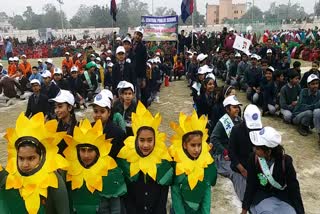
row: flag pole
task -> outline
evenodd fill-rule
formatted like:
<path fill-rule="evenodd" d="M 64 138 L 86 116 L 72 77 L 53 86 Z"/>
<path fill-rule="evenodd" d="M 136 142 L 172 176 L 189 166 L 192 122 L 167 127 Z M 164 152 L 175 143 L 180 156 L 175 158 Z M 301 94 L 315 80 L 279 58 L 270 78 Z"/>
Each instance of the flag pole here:
<path fill-rule="evenodd" d="M 194 47 L 194 38 L 193 34 L 194 24 L 194 10 L 192 13 L 192 32 L 191 30 L 192 34 L 191 32 L 192 38 L 192 47 Z M 194 7 L 195 1 L 193 1 L 193 9 Z"/>

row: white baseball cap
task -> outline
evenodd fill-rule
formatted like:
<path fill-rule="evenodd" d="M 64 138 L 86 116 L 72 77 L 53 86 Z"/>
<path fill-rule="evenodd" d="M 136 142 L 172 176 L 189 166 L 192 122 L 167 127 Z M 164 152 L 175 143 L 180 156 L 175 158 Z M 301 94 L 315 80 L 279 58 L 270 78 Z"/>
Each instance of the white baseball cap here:
<path fill-rule="evenodd" d="M 234 31 L 234 28 L 230 27 L 229 30 L 229 32 Z"/>
<path fill-rule="evenodd" d="M 132 43 L 132 41 L 130 37 L 126 36 L 122 41 L 122 42 L 126 42 L 126 41 L 130 43 Z"/>
<path fill-rule="evenodd" d="M 252 143 L 256 146 L 265 146 L 269 148 L 274 148 L 279 145 L 281 144 L 282 137 L 281 137 L 280 133 L 273 128 L 267 126 L 258 131 L 253 131 L 249 132 L 250 139 Z"/>
<path fill-rule="evenodd" d="M 265 70 L 270 70 L 272 73 L 276 70 L 271 66 L 270 66 Z"/>
<path fill-rule="evenodd" d="M 25 54 L 24 54 L 20 56 L 22 57 L 20 58 L 27 58 Z"/>
<path fill-rule="evenodd" d="M 108 53 L 112 54 L 112 51 L 111 50 L 107 50 L 107 54 Z"/>
<path fill-rule="evenodd" d="M 121 41 L 121 37 L 117 37 L 116 40 L 117 41 Z"/>
<path fill-rule="evenodd" d="M 216 79 L 214 74 L 210 72 L 210 73 L 207 74 L 205 78 L 208 79 L 206 78 L 210 78 L 214 80 L 215 82 Z"/>
<path fill-rule="evenodd" d="M 106 61 L 111 61 L 111 59 L 112 58 L 108 57 L 107 56 Z"/>
<path fill-rule="evenodd" d="M 46 70 L 40 75 L 44 78 L 46 78 L 51 77 L 51 72 L 48 70 Z"/>
<path fill-rule="evenodd" d="M 14 61 L 14 58 L 13 57 L 9 57 L 9 61 Z"/>
<path fill-rule="evenodd" d="M 236 96 L 234 95 L 230 96 L 228 96 L 228 97 L 224 99 L 223 104 L 224 108 L 225 107 L 229 105 L 235 106 L 242 105 L 238 100 Z"/>
<path fill-rule="evenodd" d="M 52 99 L 48 100 L 51 101 L 59 103 L 67 103 L 73 106 L 75 102 L 74 96 L 72 95 L 70 91 L 66 90 L 60 90 L 60 91 L 56 97 Z"/>
<path fill-rule="evenodd" d="M 319 77 L 317 75 L 313 74 L 309 75 L 309 77 L 307 78 L 307 82 L 308 84 L 315 80 L 319 80 Z"/>
<path fill-rule="evenodd" d="M 113 67 L 114 64 L 111 62 L 107 64 L 107 67 Z"/>
<path fill-rule="evenodd" d="M 135 30 L 135 32 L 138 32 L 142 34 L 143 36 L 144 32 L 144 31 L 142 27 L 140 26 L 141 27 L 137 27 Z"/>
<path fill-rule="evenodd" d="M 38 59 L 37 62 L 42 62 L 42 59 Z"/>
<path fill-rule="evenodd" d="M 118 85 L 117 84 L 117 89 L 120 89 L 131 88 L 133 92 L 135 91 L 134 88 L 133 84 L 129 82 L 125 81 L 120 81 Z"/>
<path fill-rule="evenodd" d="M 209 56 L 206 54 L 201 53 L 201 55 L 200 53 L 197 57 L 197 61 L 201 61 L 200 62 L 204 60 Z"/>
<path fill-rule="evenodd" d="M 198 70 L 197 74 L 199 75 L 204 74 L 208 73 L 206 72 L 208 71 L 204 68 L 202 67 L 201 66 Z"/>
<path fill-rule="evenodd" d="M 59 68 L 54 68 L 54 70 L 53 74 L 63 74 L 62 70 Z"/>
<path fill-rule="evenodd" d="M 83 55 L 80 53 L 79 53 L 77 54 L 77 58 L 79 58 Z"/>
<path fill-rule="evenodd" d="M 238 51 L 235 55 L 235 57 L 241 57 L 241 55 Z"/>
<path fill-rule="evenodd" d="M 272 53 L 272 49 L 267 49 L 266 53 Z"/>
<path fill-rule="evenodd" d="M 94 60 L 99 61 L 101 62 L 101 59 L 102 58 L 98 57 Z"/>
<path fill-rule="evenodd" d="M 37 79 L 32 79 L 30 82 L 31 86 L 32 84 L 36 84 L 41 85 L 40 81 Z"/>
<path fill-rule="evenodd" d="M 253 58 L 259 60 L 259 56 L 256 54 L 252 54 L 251 57 L 252 60 Z"/>
<path fill-rule="evenodd" d="M 65 52 L 65 55 L 70 55 L 70 53 L 69 52 Z"/>
<path fill-rule="evenodd" d="M 111 101 L 107 91 L 109 90 L 104 89 L 100 91 L 101 92 L 97 94 L 94 99 L 94 102 L 91 104 L 89 105 L 97 105 L 104 108 L 106 107 L 110 109 L 111 109 Z"/>
<path fill-rule="evenodd" d="M 125 48 L 123 46 L 119 46 L 116 50 L 116 54 L 121 53 L 126 53 Z"/>
<path fill-rule="evenodd" d="M 78 71 L 78 67 L 76 66 L 72 66 L 70 70 L 70 72 L 76 71 L 77 72 Z"/>
<path fill-rule="evenodd" d="M 53 63 L 53 60 L 49 58 L 44 62 L 51 64 Z"/>
<path fill-rule="evenodd" d="M 13 56 L 13 61 L 19 61 L 19 59 L 16 55 L 14 58 Z"/>
<path fill-rule="evenodd" d="M 246 107 L 246 108 L 244 112 L 244 117 L 247 128 L 252 129 L 260 129 L 262 128 L 261 113 L 259 109 L 256 105 L 250 104 Z"/>

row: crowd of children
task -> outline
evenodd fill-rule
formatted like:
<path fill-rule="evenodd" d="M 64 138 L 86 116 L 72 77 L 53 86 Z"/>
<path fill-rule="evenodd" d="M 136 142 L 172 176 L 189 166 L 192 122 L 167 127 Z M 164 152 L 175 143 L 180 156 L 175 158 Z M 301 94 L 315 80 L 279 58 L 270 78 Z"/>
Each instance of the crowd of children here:
<path fill-rule="evenodd" d="M 266 47 L 251 49 L 251 54 L 240 53 L 226 47 L 220 47 L 209 55 L 192 49 L 178 54 L 174 57 L 165 55 L 160 51 L 148 55 L 146 47 L 142 42 L 143 30 L 137 27 L 133 39 L 128 36 L 119 42 L 114 54 L 110 49 L 98 55 L 91 47 L 86 54 L 79 53 L 73 56 L 67 51 L 61 66 L 53 64 L 52 59 L 38 60 L 38 66 L 32 67 L 24 55 L 21 63 L 13 61 L 9 65 L 8 72 L 1 67 L 1 80 L 11 81 L 11 89 L 15 84 L 22 94 L 27 90 L 32 90 L 25 115 L 20 115 L 15 129 L 8 129 L 6 137 L 11 148 L 7 167 L 1 173 L 0 203 L 4 213 L 41 213 L 43 209 L 48 213 L 138 213 L 167 213 L 166 205 L 170 187 L 172 198 L 170 212 L 179 214 L 199 213 L 206 214 L 211 212 L 211 187 L 215 185 L 218 174 L 231 179 L 237 196 L 242 203 L 242 213 L 304 213 L 299 184 L 290 156 L 285 154 L 281 142 L 281 135 L 271 127 L 263 127 L 261 117 L 279 115 L 287 123 L 297 124 L 300 135 L 308 135 L 311 128 L 315 128 L 320 137 L 320 122 L 319 63 L 315 61 L 310 71 L 302 75 L 299 62 L 294 62 L 291 69 L 286 54 L 272 46 L 272 40 L 268 40 Z M 183 75 L 187 77 L 194 103 L 194 112 L 190 116 L 180 113 L 179 124 L 170 123 L 174 134 L 170 139 L 171 145 L 167 148 L 166 135 L 159 130 L 161 114 L 152 115 L 147 109 L 152 101 L 159 101 L 158 92 L 164 79 L 179 80 Z M 74 110 L 89 103 L 92 108 L 93 124 L 87 119 L 77 122 Z M 236 96 L 237 89 L 245 91 L 247 99 L 253 103 L 243 108 Z M 9 201 L 8 194 L 20 201 L 22 206 L 13 206 Z M 28 179 L 40 182 L 48 181 L 47 185 L 29 186 Z M 56 161 L 49 167 L 48 155 Z M 65 202 L 60 204 L 55 198 L 59 196 Z M 45 129 L 45 135 L 37 132 L 41 129 Z"/>

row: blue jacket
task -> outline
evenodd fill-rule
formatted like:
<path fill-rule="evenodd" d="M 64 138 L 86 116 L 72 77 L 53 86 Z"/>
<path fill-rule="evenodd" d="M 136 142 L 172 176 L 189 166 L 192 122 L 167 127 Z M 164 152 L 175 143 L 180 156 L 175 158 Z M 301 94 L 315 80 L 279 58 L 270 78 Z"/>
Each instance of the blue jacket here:
<path fill-rule="evenodd" d="M 293 112 L 293 116 L 297 116 L 300 113 L 309 110 L 313 110 L 319 108 L 320 108 L 320 91 L 318 90 L 316 94 L 312 95 L 310 92 L 311 91 L 307 88 L 301 90 L 297 105 L 295 107 Z"/>

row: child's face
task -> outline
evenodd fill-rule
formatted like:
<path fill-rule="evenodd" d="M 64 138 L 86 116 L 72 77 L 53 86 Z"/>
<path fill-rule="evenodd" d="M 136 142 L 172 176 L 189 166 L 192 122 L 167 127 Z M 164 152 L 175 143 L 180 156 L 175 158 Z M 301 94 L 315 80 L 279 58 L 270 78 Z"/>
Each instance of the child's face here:
<path fill-rule="evenodd" d="M 116 56 L 119 62 L 120 61 L 124 61 L 125 57 L 125 54 L 121 52 L 117 54 L 116 55 Z"/>
<path fill-rule="evenodd" d="M 67 118 L 69 116 L 72 109 L 73 108 L 66 103 L 55 103 L 55 109 L 54 107 L 55 115 L 56 113 L 58 119 L 61 120 Z"/>
<path fill-rule="evenodd" d="M 60 81 L 62 79 L 62 75 L 60 74 L 54 74 L 53 79 L 56 81 Z"/>
<path fill-rule="evenodd" d="M 284 75 L 282 73 L 281 75 L 277 77 L 277 81 L 282 82 L 284 81 Z"/>
<path fill-rule="evenodd" d="M 254 147 L 255 149 L 254 148 L 255 154 L 259 157 L 264 158 L 268 158 L 270 156 L 271 152 L 271 150 L 267 151 L 265 151 L 259 147 Z"/>
<path fill-rule="evenodd" d="M 292 78 L 290 82 L 291 84 L 292 85 L 297 85 L 298 84 L 300 80 L 299 76 L 294 77 L 293 80 Z"/>
<path fill-rule="evenodd" d="M 205 76 L 205 74 L 200 74 L 199 73 L 198 78 L 200 82 L 204 80 Z"/>
<path fill-rule="evenodd" d="M 261 67 L 264 72 L 268 67 L 268 64 L 267 63 L 263 63 L 262 65 L 261 63 Z"/>
<path fill-rule="evenodd" d="M 43 78 L 44 82 L 47 84 L 49 84 L 51 80 L 50 77 L 45 77 L 47 78 Z"/>
<path fill-rule="evenodd" d="M 108 72 L 112 73 L 110 72 L 112 72 L 112 67 L 108 67 Z"/>
<path fill-rule="evenodd" d="M 270 81 L 271 79 L 272 81 L 272 72 L 268 70 L 265 71 L 265 76 L 266 80 Z"/>
<path fill-rule="evenodd" d="M 39 92 L 41 87 L 40 86 L 40 85 L 36 83 L 31 85 L 32 86 L 32 90 L 34 93 L 38 93 Z"/>
<path fill-rule="evenodd" d="M 37 167 L 39 165 L 40 161 L 40 155 L 36 152 L 36 148 L 35 147 L 27 146 L 23 146 L 18 149 L 18 155 L 17 153 L 18 159 L 18 161 L 17 162 L 19 170 L 24 173 L 27 173 L 31 171 Z"/>
<path fill-rule="evenodd" d="M 134 94 L 132 90 L 131 89 L 127 89 L 123 91 L 121 95 L 121 96 L 123 99 L 125 103 L 131 103 L 134 97 Z"/>
<path fill-rule="evenodd" d="M 155 141 L 153 132 L 150 130 L 142 130 L 139 135 L 138 138 L 138 147 L 141 152 L 144 156 L 148 156 L 153 150 L 155 145 Z"/>
<path fill-rule="evenodd" d="M 195 158 L 195 159 L 199 157 L 201 153 L 202 149 L 202 137 L 199 135 L 193 135 L 192 137 L 191 135 L 188 142 L 184 142 L 183 145 L 184 150 L 193 158 Z"/>
<path fill-rule="evenodd" d="M 312 63 L 312 70 L 316 71 L 317 69 L 318 71 L 319 66 L 315 63 Z"/>
<path fill-rule="evenodd" d="M 90 165 L 96 160 L 97 156 L 97 152 L 93 148 L 89 147 L 80 147 L 79 152 L 79 156 L 81 161 L 85 166 L 89 166 Z"/>
<path fill-rule="evenodd" d="M 228 115 L 232 118 L 236 118 L 239 114 L 240 110 L 240 107 L 238 106 L 230 105 L 230 108 L 228 109 L 227 110 Z"/>
<path fill-rule="evenodd" d="M 213 92 L 215 87 L 214 82 L 214 80 L 210 79 L 212 80 L 208 80 L 210 81 L 206 84 L 206 91 L 211 92 Z"/>
<path fill-rule="evenodd" d="M 32 74 L 37 74 L 38 70 L 37 72 L 37 69 L 33 68 L 32 70 Z"/>
<path fill-rule="evenodd" d="M 287 63 L 288 62 L 288 58 L 286 57 L 284 57 L 283 60 L 284 63 Z"/>
<path fill-rule="evenodd" d="M 110 110 L 109 110 L 106 108 L 96 105 L 94 105 L 93 108 L 93 117 L 95 121 L 99 120 L 99 119 L 101 120 L 103 124 L 107 122 L 110 116 Z"/>
<path fill-rule="evenodd" d="M 76 79 L 78 75 L 77 72 L 74 71 L 72 72 L 71 73 L 72 78 Z"/>

